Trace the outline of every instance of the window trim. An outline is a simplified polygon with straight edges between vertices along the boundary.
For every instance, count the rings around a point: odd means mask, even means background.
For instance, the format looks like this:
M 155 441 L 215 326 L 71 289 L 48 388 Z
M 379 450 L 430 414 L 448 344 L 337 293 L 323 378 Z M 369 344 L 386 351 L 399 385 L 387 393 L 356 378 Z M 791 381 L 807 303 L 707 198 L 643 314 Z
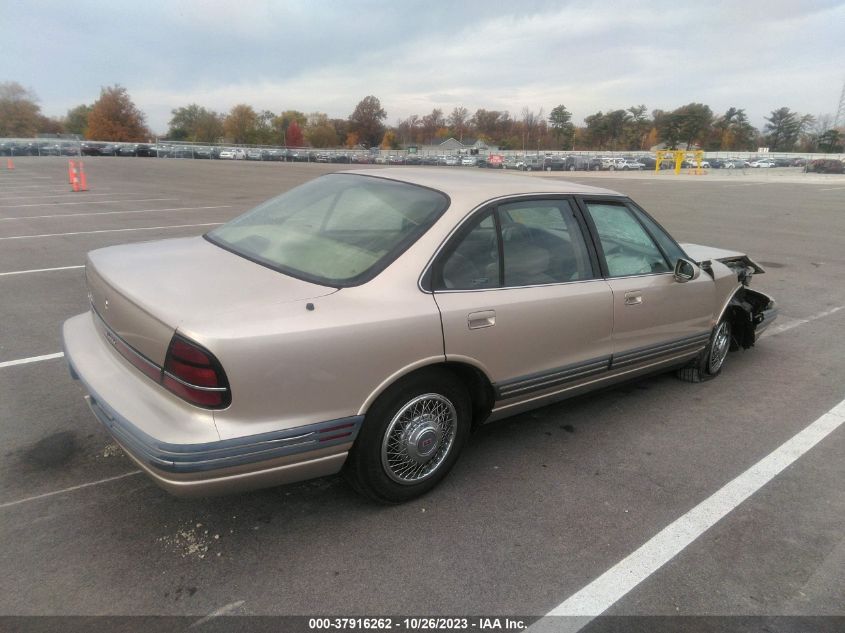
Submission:
M 593 196 L 577 196 L 577 201 L 581 207 L 582 213 L 589 225 L 594 247 L 599 255 L 601 270 L 604 279 L 621 279 L 674 274 L 667 255 L 652 234 L 639 218 L 632 207 L 648 215 L 627 197 Z M 663 271 L 643 273 L 635 273 L 623 275 L 610 275 L 609 270 L 598 230 L 587 207 L 590 203 L 607 204 L 624 208 L 650 239 L 667 266 L 668 271 Z M 674 241 L 671 235 L 654 219 L 648 216 L 653 221 Z
M 418 280 L 418 286 L 422 291 L 430 294 L 470 292 L 483 292 L 564 285 L 597 281 L 605 278 L 590 230 L 576 194 L 553 194 L 532 193 L 506 196 L 483 203 L 466 215 L 453 229 L 441 243 L 426 265 Z M 505 205 L 518 202 L 528 202 L 535 200 L 541 201 L 558 200 L 567 201 L 579 227 L 588 254 L 591 278 L 577 280 L 537 284 L 510 286 L 504 286 L 504 262 L 499 207 Z M 453 251 L 453 247 L 468 234 L 467 225 L 473 224 L 475 219 L 488 211 L 492 211 L 497 233 L 497 240 L 499 252 L 499 286 L 494 288 L 460 289 L 434 288 L 434 280 L 438 269 Z M 608 199 L 616 201 L 625 200 L 620 196 L 609 196 Z
M 686 252 L 669 232 L 650 214 L 632 200 L 628 200 L 626 204 L 634 210 L 634 215 L 661 251 L 668 262 L 670 260 L 669 255 L 662 247 L 659 240 L 657 240 L 653 234 L 637 215 L 639 213 L 646 217 L 658 227 L 678 249 L 686 259 L 690 259 Z

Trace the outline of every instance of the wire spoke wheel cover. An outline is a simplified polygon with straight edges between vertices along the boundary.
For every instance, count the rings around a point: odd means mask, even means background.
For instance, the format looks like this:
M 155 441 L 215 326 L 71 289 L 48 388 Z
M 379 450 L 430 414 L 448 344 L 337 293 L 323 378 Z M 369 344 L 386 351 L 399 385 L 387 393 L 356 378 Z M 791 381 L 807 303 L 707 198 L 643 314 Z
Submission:
M 385 473 L 395 482 L 405 485 L 417 484 L 434 475 L 445 461 L 454 444 L 457 431 L 457 412 L 452 402 L 441 394 L 427 393 L 414 398 L 401 407 L 389 423 L 383 437 L 381 449 L 381 460 Z
M 727 355 L 730 348 L 731 333 L 728 321 L 722 321 L 719 325 L 714 335 L 708 365 L 708 372 L 715 375 L 720 369 Z

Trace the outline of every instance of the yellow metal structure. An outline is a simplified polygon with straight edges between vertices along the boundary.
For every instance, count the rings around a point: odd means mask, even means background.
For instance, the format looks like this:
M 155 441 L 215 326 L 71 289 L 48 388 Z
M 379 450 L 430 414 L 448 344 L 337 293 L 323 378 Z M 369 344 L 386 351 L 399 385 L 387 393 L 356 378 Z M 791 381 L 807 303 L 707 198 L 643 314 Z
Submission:
M 673 170 L 675 174 L 679 174 L 682 168 L 685 159 L 690 158 L 695 162 L 695 173 L 700 174 L 704 173 L 701 165 L 704 152 L 700 150 L 657 150 L 656 156 L 655 172 L 659 172 L 664 158 L 671 158 L 674 162 L 674 166 Z

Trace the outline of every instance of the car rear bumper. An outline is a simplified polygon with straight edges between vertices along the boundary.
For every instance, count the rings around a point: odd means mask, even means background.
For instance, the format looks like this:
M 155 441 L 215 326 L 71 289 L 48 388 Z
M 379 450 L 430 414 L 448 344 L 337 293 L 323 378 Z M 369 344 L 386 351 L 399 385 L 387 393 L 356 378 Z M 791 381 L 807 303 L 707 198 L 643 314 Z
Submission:
M 97 328 L 90 312 L 65 321 L 63 332 L 65 355 L 72 376 L 83 384 L 91 411 L 125 451 L 158 485 L 177 496 L 208 496 L 290 483 L 337 473 L 341 469 L 363 420 L 363 416 L 355 416 L 266 433 L 220 440 L 211 412 L 181 402 L 127 363 L 110 348 Z

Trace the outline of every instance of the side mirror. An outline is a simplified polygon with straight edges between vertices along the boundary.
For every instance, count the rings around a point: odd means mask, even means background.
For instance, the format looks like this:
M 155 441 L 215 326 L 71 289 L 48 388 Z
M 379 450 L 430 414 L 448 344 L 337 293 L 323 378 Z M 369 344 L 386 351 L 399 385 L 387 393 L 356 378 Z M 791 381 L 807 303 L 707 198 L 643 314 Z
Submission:
M 697 265 L 690 261 L 682 258 L 679 258 L 675 264 L 674 275 L 675 280 L 682 283 L 697 279 L 700 274 L 700 269 Z

